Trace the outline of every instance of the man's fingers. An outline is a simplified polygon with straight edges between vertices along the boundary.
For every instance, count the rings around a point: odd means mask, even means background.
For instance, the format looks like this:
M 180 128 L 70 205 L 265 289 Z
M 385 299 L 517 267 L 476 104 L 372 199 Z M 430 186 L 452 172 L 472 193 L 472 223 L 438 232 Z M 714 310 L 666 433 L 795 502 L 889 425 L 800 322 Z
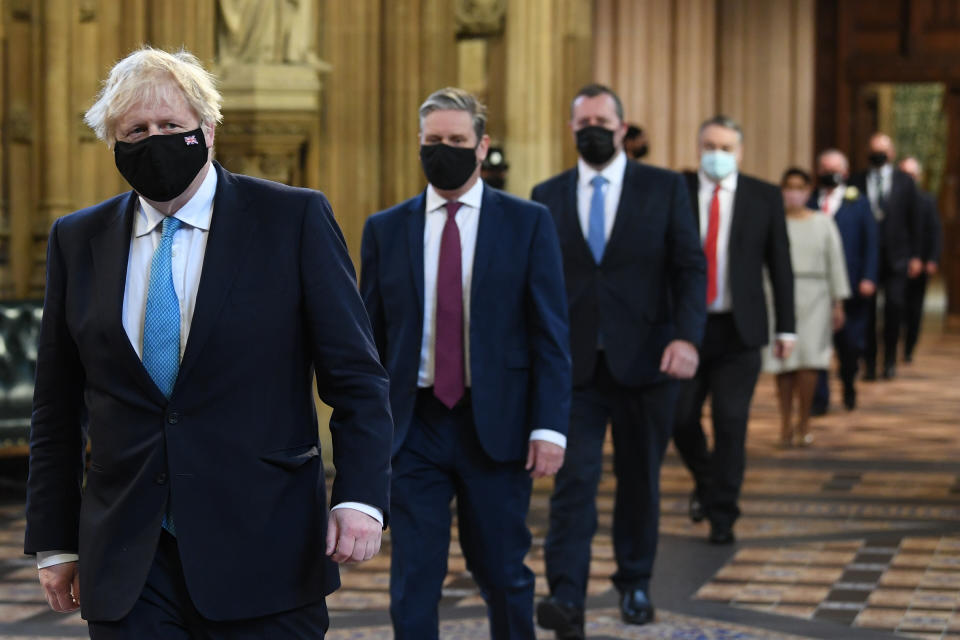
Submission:
M 74 576 L 72 591 L 76 605 L 79 606 L 81 603 L 80 598 L 79 571 Z
M 326 555 L 331 556 L 336 548 L 338 535 L 338 523 L 333 513 L 331 513 L 328 522 L 326 541 Z
M 352 557 L 356 544 L 356 539 L 344 533 L 339 536 L 336 547 L 336 550 L 332 557 L 335 562 L 341 563 L 346 561 Z
M 525 466 L 525 470 L 529 470 L 533 469 L 536 463 L 536 444 L 531 442 L 528 446 L 528 454 Z
M 664 351 L 662 357 L 660 367 L 660 371 L 664 372 L 669 374 L 674 361 L 675 360 L 672 356 L 672 352 L 669 348 Z

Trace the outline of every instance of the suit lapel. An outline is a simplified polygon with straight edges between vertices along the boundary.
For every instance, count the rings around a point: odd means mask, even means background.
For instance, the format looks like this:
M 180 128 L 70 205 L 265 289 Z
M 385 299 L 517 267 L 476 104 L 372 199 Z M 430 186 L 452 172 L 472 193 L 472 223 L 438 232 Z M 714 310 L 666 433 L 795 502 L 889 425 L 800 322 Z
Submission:
M 165 404 L 166 400 L 143 366 L 123 326 L 122 318 L 127 269 L 132 235 L 133 224 L 138 202 L 136 195 L 131 191 L 127 197 L 118 204 L 115 217 L 96 235 L 90 239 L 95 279 L 97 286 L 96 299 L 97 309 L 113 352 L 122 366 L 127 369 L 132 379 L 158 404 Z
M 235 177 L 215 163 L 218 179 L 210 228 L 197 295 L 196 306 L 184 355 L 182 360 L 175 390 L 189 374 L 190 370 L 196 363 L 220 313 L 241 264 L 256 231 L 257 220 L 248 207 L 248 201 L 242 197 Z
M 736 261 L 735 257 L 737 253 L 736 248 L 742 244 L 741 239 L 748 222 L 748 215 L 746 209 L 749 199 L 748 191 L 750 187 L 741 174 L 737 178 L 737 184 L 733 196 L 731 228 L 728 246 L 728 261 L 731 265 Z
M 609 240 L 606 244 L 601 262 L 607 261 L 622 244 L 626 243 L 625 248 L 629 246 L 629 242 L 627 238 L 626 227 L 630 224 L 632 216 L 642 217 L 643 213 L 637 209 L 644 207 L 645 200 L 638 195 L 642 192 L 642 185 L 637 184 L 638 180 L 637 171 L 639 167 L 628 160 L 622 181 L 621 192 L 615 217 Z
M 411 201 L 407 214 L 406 222 L 409 260 L 412 281 L 416 292 L 419 312 L 422 316 L 424 305 L 424 246 L 425 210 L 426 199 L 425 191 Z
M 475 300 L 476 292 L 489 264 L 496 247 L 498 232 L 503 230 L 502 218 L 503 212 L 499 197 L 492 189 L 484 187 L 479 215 L 477 236 L 471 284 L 471 301 Z M 470 308 L 476 308 L 475 304 Z

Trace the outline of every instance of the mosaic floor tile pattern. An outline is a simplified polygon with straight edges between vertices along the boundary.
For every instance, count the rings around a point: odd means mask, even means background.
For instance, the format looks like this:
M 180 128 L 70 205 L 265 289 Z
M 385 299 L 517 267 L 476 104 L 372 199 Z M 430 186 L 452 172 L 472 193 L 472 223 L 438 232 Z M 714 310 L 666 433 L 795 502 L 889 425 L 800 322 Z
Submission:
M 748 442 L 749 459 L 742 501 L 743 516 L 736 526 L 737 546 L 719 549 L 706 544 L 707 524 L 692 524 L 686 516 L 691 479 L 671 450 L 662 473 L 662 542 L 652 593 L 658 609 L 656 624 L 635 628 L 620 623 L 608 577 L 615 569 L 610 535 L 614 486 L 609 459 L 598 497 L 600 530 L 594 541 L 589 592 L 588 637 L 594 640 L 618 638 L 745 639 L 916 637 L 960 640 L 960 367 L 960 338 L 927 331 L 914 365 L 904 366 L 894 381 L 860 384 L 859 409 L 850 413 L 836 407 L 813 423 L 814 445 L 804 449 L 777 448 L 779 429 L 772 377 L 762 376 L 755 395 Z M 22 465 L 0 459 L 0 639 L 59 640 L 86 636 L 85 625 L 78 615 L 62 616 L 49 612 L 40 594 L 32 561 L 21 554 L 23 528 Z M 330 598 L 331 640 L 388 638 L 389 539 L 378 558 L 344 572 L 343 588 Z M 451 541 L 449 570 L 441 603 L 442 639 L 488 638 L 482 600 L 465 567 L 454 528 Z M 550 481 L 536 482 L 529 518 L 535 542 L 527 562 L 537 575 L 537 594 L 545 594 L 542 545 L 546 530 Z M 703 567 L 699 574 L 666 571 L 676 565 Z M 552 634 L 540 631 L 538 639 L 552 638 Z

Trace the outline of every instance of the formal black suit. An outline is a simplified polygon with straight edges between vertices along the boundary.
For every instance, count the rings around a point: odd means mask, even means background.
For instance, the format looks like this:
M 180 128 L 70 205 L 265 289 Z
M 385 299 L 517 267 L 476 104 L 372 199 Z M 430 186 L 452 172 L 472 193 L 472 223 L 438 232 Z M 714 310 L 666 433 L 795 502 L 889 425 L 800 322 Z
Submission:
M 536 186 L 531 197 L 552 211 L 561 243 L 570 313 L 574 377 L 574 394 L 566 462 L 557 476 L 550 511 L 550 527 L 544 548 L 550 592 L 557 600 L 582 608 L 586 592 L 591 540 L 597 525 L 595 498 L 602 467 L 602 447 L 608 420 L 612 420 L 617 488 L 613 532 L 617 570 L 613 583 L 622 591 L 648 587 L 657 543 L 660 465 L 670 435 L 678 385 L 658 370 L 665 347 L 676 338 L 699 345 L 705 320 L 705 266 L 685 188 L 680 174 L 627 161 L 615 219 L 599 265 L 588 247 L 578 215 L 578 168 L 571 169 Z
M 78 549 L 83 617 L 94 622 L 123 619 L 140 596 L 154 559 L 168 502 L 174 505 L 177 538 L 173 554 L 197 611 L 209 621 L 250 619 L 319 602 L 339 585 L 337 567 L 325 557 L 326 493 L 311 386 L 314 372 L 320 397 L 334 409 L 331 423 L 337 472 L 331 502 L 356 501 L 378 507 L 387 515 L 392 423 L 388 402 L 388 378 L 380 364 L 346 247 L 326 199 L 319 193 L 229 173 L 215 163 L 218 183 L 192 324 L 176 383 L 169 400 L 156 386 L 129 341 L 121 320 L 126 276 L 137 198 L 132 191 L 55 221 L 49 237 L 45 307 L 39 342 L 27 503 L 26 552 Z M 88 426 L 92 452 L 84 489 L 82 422 Z
M 683 383 L 673 441 L 695 479 L 696 494 L 712 522 L 722 528 L 730 528 L 740 513 L 737 504 L 745 466 L 745 439 L 751 399 L 761 365 L 760 347 L 767 343 L 770 335 L 763 286 L 763 269 L 767 268 L 774 294 L 775 332 L 790 334 L 795 332 L 793 281 L 782 196 L 778 187 L 740 173 L 736 179 L 728 248 L 728 292 L 731 308 L 730 312 L 709 314 L 701 354 L 700 365 L 694 379 Z M 709 452 L 701 423 L 702 408 L 707 395 L 711 396 L 711 414 L 715 438 L 713 451 Z M 686 179 L 699 230 L 699 175 L 687 172 Z
M 884 194 L 879 205 L 882 209 L 882 214 L 875 210 L 875 215 L 879 215 L 879 278 L 878 285 L 884 292 L 884 368 L 895 366 L 897 346 L 904 321 L 908 261 L 912 258 L 921 258 L 923 251 L 923 220 L 915 184 L 911 176 L 894 167 L 890 183 L 889 192 Z M 876 333 L 876 303 L 871 309 L 865 357 L 868 374 L 876 369 L 877 342 Z M 873 179 L 874 173 L 868 170 L 851 176 L 850 184 L 867 194 L 868 181 Z
M 446 571 L 450 534 L 450 503 L 456 495 L 461 544 L 467 563 L 489 605 L 492 638 L 533 638 L 533 574 L 522 563 L 532 541 L 526 523 L 532 480 L 523 468 L 532 429 L 549 429 L 566 434 L 570 402 L 570 373 L 568 328 L 560 253 L 552 221 L 545 208 L 483 185 L 470 290 L 469 353 L 470 390 L 452 410 L 433 397 L 432 388 L 417 389 L 424 321 L 424 266 L 425 192 L 367 219 L 362 242 L 361 292 L 370 316 L 378 349 L 391 377 L 391 402 L 396 422 L 392 512 L 391 610 L 396 639 L 425 640 L 437 637 L 437 608 Z
M 918 277 L 908 280 L 906 292 L 905 315 L 904 358 L 910 361 L 919 336 L 922 323 L 925 294 L 928 282 L 928 275 L 925 269 Z M 923 226 L 922 233 L 921 258 L 925 265 L 930 263 L 939 264 L 942 247 L 941 240 L 941 224 L 936 201 L 933 194 L 918 189 L 918 204 Z

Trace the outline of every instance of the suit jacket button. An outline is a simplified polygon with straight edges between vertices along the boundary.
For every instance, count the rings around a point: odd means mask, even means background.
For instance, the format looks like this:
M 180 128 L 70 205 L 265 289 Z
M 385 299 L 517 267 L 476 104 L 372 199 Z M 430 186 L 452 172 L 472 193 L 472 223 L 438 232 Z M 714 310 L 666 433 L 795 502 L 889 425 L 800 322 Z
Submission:
M 164 472 L 160 472 L 155 475 L 155 482 L 160 485 L 166 484 L 167 479 L 167 474 Z
M 176 412 L 172 412 L 167 415 L 167 423 L 173 425 L 177 424 L 179 420 L 179 414 Z

